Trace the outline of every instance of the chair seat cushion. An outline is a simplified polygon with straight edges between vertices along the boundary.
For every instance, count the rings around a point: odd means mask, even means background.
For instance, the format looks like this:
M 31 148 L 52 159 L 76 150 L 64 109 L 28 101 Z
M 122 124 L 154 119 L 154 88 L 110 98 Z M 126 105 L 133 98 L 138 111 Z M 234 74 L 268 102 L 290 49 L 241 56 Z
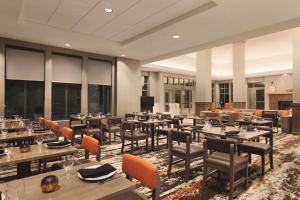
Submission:
M 179 154 L 184 156 L 185 154 L 186 156 L 186 144 L 184 143 L 182 143 L 178 145 L 174 145 L 172 151 Z M 197 145 L 195 145 L 191 144 L 190 147 L 190 154 L 191 156 L 202 155 L 203 151 L 203 148 Z
M 221 169 L 228 170 L 230 167 L 230 154 L 218 152 L 214 152 L 214 153 L 208 155 L 207 160 L 207 164 L 210 166 L 216 166 L 220 167 L 217 169 L 223 170 Z M 236 155 L 234 155 L 234 167 L 235 171 L 238 171 L 244 168 L 248 165 L 248 158 L 243 157 Z
M 247 152 L 255 154 L 263 154 L 267 153 L 271 150 L 271 146 L 268 144 L 257 142 L 246 142 L 238 144 L 238 150 L 243 152 Z
M 112 126 L 110 129 L 111 132 L 117 132 L 121 131 L 121 128 L 118 126 Z

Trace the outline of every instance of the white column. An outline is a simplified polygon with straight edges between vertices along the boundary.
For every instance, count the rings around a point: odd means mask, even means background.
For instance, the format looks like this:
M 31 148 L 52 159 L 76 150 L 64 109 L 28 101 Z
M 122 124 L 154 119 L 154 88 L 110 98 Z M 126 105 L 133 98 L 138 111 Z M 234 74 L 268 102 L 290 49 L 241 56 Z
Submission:
M 212 102 L 212 96 L 211 91 L 212 93 L 211 66 L 211 51 L 212 50 L 208 49 L 196 53 L 196 98 L 196 102 Z
M 50 49 L 48 48 L 47 47 L 45 54 L 45 91 L 44 110 L 44 117 L 48 119 L 51 119 L 52 113 L 52 53 Z
M 5 46 L 3 41 L 1 39 L 0 42 L 0 116 L 4 116 L 5 112 Z
M 88 64 L 88 58 L 87 56 L 83 56 L 82 65 L 82 73 L 81 80 L 82 78 L 81 89 L 81 113 L 87 114 L 88 112 L 88 82 L 87 78 Z
M 215 102 L 217 106 L 220 102 L 220 87 L 219 83 L 216 83 L 215 86 L 215 98 L 216 102 Z
M 239 107 L 246 107 L 247 97 L 247 82 L 245 76 L 245 42 L 240 42 L 238 43 L 234 43 L 233 46 L 233 50 L 232 54 L 233 58 L 233 103 Z

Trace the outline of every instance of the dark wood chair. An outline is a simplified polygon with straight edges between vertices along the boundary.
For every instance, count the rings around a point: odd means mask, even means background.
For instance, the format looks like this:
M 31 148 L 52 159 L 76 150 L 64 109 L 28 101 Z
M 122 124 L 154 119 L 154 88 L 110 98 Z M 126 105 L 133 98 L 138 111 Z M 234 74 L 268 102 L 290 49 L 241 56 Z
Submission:
M 265 156 L 268 155 L 269 155 L 270 168 L 272 169 L 274 168 L 273 161 L 273 130 L 272 128 L 262 127 L 258 127 L 259 130 L 269 131 L 269 133 L 264 136 L 267 138 L 268 138 L 269 142 L 268 144 L 257 142 L 253 142 L 251 141 L 238 144 L 238 150 L 239 154 L 242 152 L 248 153 L 249 161 L 251 164 L 251 154 L 253 154 L 261 156 L 261 173 L 263 177 L 265 173 Z
M 133 113 L 125 113 L 125 121 L 132 120 L 136 119 L 135 118 L 135 114 Z
M 233 198 L 233 194 L 235 186 L 241 183 L 245 180 L 246 186 L 248 188 L 248 159 L 240 156 L 236 155 L 235 150 L 235 143 L 231 141 L 223 139 L 213 138 L 207 137 L 203 143 L 203 186 L 202 186 L 204 193 L 203 199 L 206 199 L 207 191 L 206 193 L 207 187 L 207 181 L 208 177 L 219 171 L 223 172 L 229 175 L 229 199 L 232 200 Z M 246 170 L 246 175 L 238 180 L 235 181 L 235 174 L 242 170 Z M 208 168 L 215 170 L 208 172 Z
M 166 145 L 168 146 L 168 138 L 169 140 L 168 136 L 171 130 L 175 129 L 179 130 L 179 119 L 177 118 L 167 118 L 172 121 L 170 122 L 168 122 L 166 127 L 164 124 L 163 126 L 156 130 L 156 136 L 157 136 L 156 138 L 157 146 L 159 146 L 159 140 L 167 139 L 167 141 Z
M 178 163 L 182 161 L 185 161 L 185 176 L 186 180 L 188 180 L 190 175 L 190 163 L 192 159 L 196 158 L 200 158 L 202 155 L 203 151 L 202 147 L 195 145 L 191 144 L 192 142 L 191 133 L 180 131 L 172 130 L 169 135 L 169 140 L 168 138 L 169 146 L 168 144 L 169 159 L 168 172 L 168 177 L 170 176 L 172 165 Z M 173 162 L 173 156 L 175 156 L 181 158 L 181 160 L 178 160 Z M 178 143 L 174 145 L 173 142 L 174 142 Z
M 277 133 L 278 131 L 278 112 L 276 111 L 263 111 L 262 114 L 262 118 L 270 120 L 273 122 L 272 125 L 272 126 L 277 128 Z
M 139 129 L 136 130 L 135 127 L 135 123 L 131 122 L 123 122 L 122 127 L 121 134 L 122 146 L 121 151 L 123 154 L 126 139 L 127 140 L 130 141 L 131 151 L 134 151 L 134 144 L 136 143 L 137 147 L 138 145 L 138 141 L 141 140 L 145 140 L 146 142 L 146 152 L 148 152 L 148 140 L 149 134 L 142 132 L 141 133 Z
M 109 135 L 109 141 L 111 144 L 111 134 L 114 134 L 114 138 L 115 140 L 116 136 L 121 136 L 121 134 L 119 135 L 117 135 L 117 133 L 121 133 L 121 127 L 122 121 L 120 117 L 108 117 L 108 120 L 107 131 Z
M 99 140 L 102 145 L 104 141 L 104 137 L 101 130 L 102 130 L 101 120 L 96 118 L 91 118 L 86 120 L 87 128 L 87 133 L 88 135 L 92 135 L 95 138 Z

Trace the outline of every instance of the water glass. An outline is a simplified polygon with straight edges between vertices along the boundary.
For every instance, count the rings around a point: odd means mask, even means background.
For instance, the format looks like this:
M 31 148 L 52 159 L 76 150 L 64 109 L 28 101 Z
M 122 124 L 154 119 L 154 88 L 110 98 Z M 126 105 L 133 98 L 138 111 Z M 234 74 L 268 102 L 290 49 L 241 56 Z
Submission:
M 70 177 L 70 173 L 74 164 L 74 156 L 72 155 L 66 155 L 68 156 L 64 156 L 62 159 L 63 164 L 63 168 L 65 169 L 67 177 Z
M 31 123 L 27 125 L 27 130 L 29 134 L 32 134 L 32 131 L 33 127 Z
M 4 138 L 7 134 L 8 132 L 8 131 L 6 127 L 5 127 L 1 129 L 1 133 Z
M 44 141 L 43 135 L 41 135 L 36 138 L 36 142 L 38 145 L 40 152 L 42 148 L 43 139 Z

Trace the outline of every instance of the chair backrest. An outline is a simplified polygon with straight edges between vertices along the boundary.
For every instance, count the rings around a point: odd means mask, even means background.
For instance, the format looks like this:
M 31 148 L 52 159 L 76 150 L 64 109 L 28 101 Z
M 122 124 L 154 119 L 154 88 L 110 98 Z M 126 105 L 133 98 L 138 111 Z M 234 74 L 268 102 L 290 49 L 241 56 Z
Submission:
M 159 199 L 159 190 L 160 184 L 158 170 L 156 166 L 149 162 L 139 157 L 133 155 L 127 154 L 126 153 L 123 157 L 122 164 L 122 169 L 123 173 L 125 173 L 127 178 L 133 178 L 138 180 L 145 186 L 152 190 L 153 190 L 152 195 L 152 199 L 156 199 L 155 200 Z
M 58 123 L 53 121 L 50 121 L 49 124 L 49 128 L 50 128 L 52 132 L 57 133 L 58 133 L 59 127 Z
M 108 124 L 109 126 L 116 125 L 120 125 L 121 126 L 122 121 L 120 117 L 108 117 Z
M 263 111 L 262 114 L 262 118 L 272 119 L 274 125 L 277 125 L 278 121 L 278 115 L 277 111 Z
M 88 119 L 87 122 L 88 128 L 100 128 L 101 127 L 101 123 L 100 119 Z
M 129 120 L 127 119 L 132 119 L 132 120 L 135 118 L 135 114 L 131 113 L 125 113 L 125 121 Z
M 215 138 L 210 137 L 206 137 L 206 139 L 205 141 L 207 145 L 207 149 L 210 150 L 225 153 L 230 153 L 230 147 L 233 143 L 234 146 L 234 151 L 235 153 L 236 146 L 235 142 L 230 140 Z
M 100 160 L 100 148 L 99 141 L 96 139 L 90 136 L 83 136 L 82 143 L 82 149 L 83 147 L 86 151 L 85 153 L 85 157 L 87 160 L 89 156 L 89 152 L 90 153 L 94 155 L 96 155 L 96 158 L 99 162 Z
M 171 114 L 162 114 L 161 117 L 161 119 L 167 119 L 171 118 Z
M 229 113 L 229 123 L 234 123 L 236 120 L 240 120 L 244 118 L 244 113 L 238 112 L 231 112 L 233 113 Z
M 122 130 L 125 131 L 133 131 L 135 128 L 135 124 L 132 122 L 125 122 L 127 121 L 123 122 L 122 126 Z
M 257 128 L 258 130 L 269 131 L 269 133 L 265 135 L 264 136 L 270 139 L 269 140 L 270 143 L 269 143 L 272 148 L 273 146 L 273 134 L 274 132 L 272 128 L 263 126 L 258 126 Z
M 45 127 L 45 118 L 43 117 L 39 117 L 38 120 L 38 124 L 39 122 L 40 126 Z
M 44 128 L 50 128 L 50 126 L 51 120 L 49 120 L 45 119 L 45 123 Z
M 231 103 L 225 103 L 224 108 L 224 109 L 231 110 L 233 109 L 233 104 Z
M 63 138 L 64 136 L 64 138 L 69 140 L 73 140 L 74 134 L 72 129 L 67 127 L 63 127 L 61 130 L 61 134 Z
M 172 130 L 170 133 L 170 142 L 176 141 L 178 142 L 187 143 L 191 143 L 192 141 L 191 133 L 182 131 Z
M 263 110 L 255 110 L 255 111 L 254 115 L 258 117 L 262 117 Z

